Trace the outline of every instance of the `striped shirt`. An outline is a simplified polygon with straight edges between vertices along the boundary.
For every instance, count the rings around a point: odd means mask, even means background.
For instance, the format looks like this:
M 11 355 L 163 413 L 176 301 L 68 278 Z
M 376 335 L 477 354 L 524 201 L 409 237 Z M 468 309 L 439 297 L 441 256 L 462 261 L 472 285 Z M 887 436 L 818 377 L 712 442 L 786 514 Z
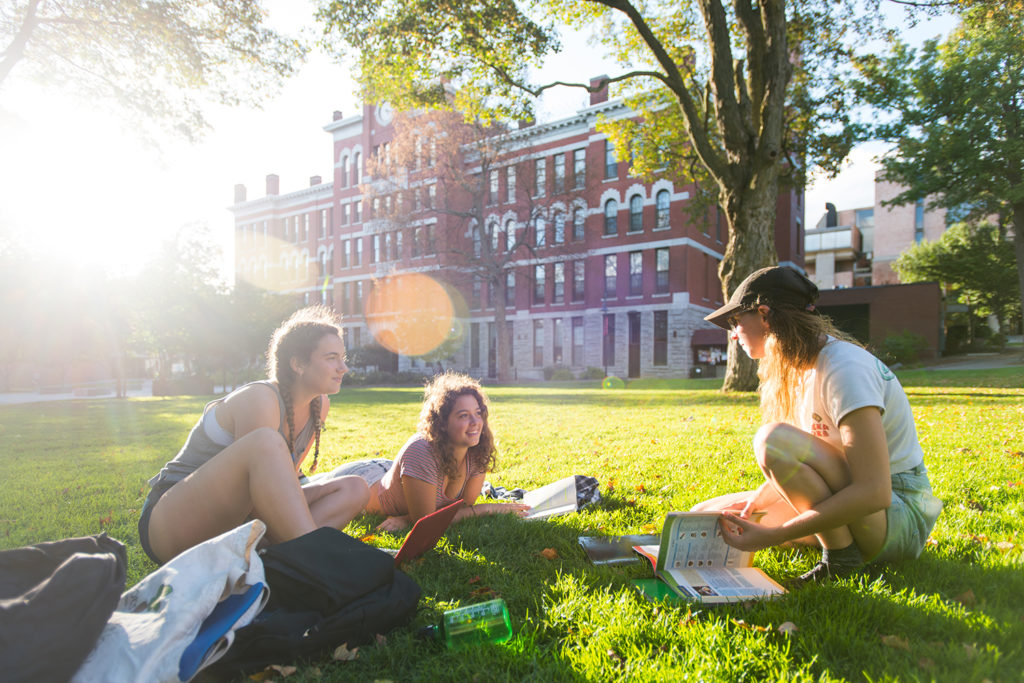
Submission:
M 401 477 L 406 476 L 435 485 L 435 510 L 455 502 L 463 496 L 466 484 L 472 476 L 482 473 L 470 469 L 470 457 L 465 458 L 466 475 L 459 493 L 454 497 L 450 497 L 445 494 L 445 477 L 440 467 L 439 459 L 430 443 L 421 434 L 415 434 L 406 443 L 399 452 L 392 466 L 381 480 L 378 496 L 382 512 L 388 516 L 400 516 L 408 513 L 408 506 L 401 483 Z

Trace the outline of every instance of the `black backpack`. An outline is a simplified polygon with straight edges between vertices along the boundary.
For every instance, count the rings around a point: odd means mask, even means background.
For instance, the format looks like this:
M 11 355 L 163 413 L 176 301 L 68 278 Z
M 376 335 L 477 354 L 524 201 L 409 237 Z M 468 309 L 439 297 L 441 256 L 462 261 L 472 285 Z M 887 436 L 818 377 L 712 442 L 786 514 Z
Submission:
M 416 610 L 420 596 L 420 587 L 404 573 L 396 569 L 391 555 L 363 543 L 334 528 L 323 527 L 299 538 L 272 546 L 261 553 L 270 594 L 267 606 L 254 621 L 236 632 L 234 642 L 224 657 L 210 668 L 221 675 L 237 671 L 252 672 L 274 664 L 285 664 L 322 655 L 345 643 L 351 647 L 372 642 L 376 634 L 383 634 L 410 621 Z

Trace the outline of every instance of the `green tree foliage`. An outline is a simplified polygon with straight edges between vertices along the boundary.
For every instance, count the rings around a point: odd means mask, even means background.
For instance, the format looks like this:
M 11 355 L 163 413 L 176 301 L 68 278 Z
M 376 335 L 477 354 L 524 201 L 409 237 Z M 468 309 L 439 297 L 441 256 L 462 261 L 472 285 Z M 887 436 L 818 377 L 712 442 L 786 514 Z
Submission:
M 891 204 L 905 204 L 930 196 L 935 205 L 948 207 L 967 219 L 998 215 L 1001 229 L 1012 231 L 1016 266 L 1016 283 L 1003 283 L 1004 292 L 1016 290 L 1017 306 L 1024 295 L 1024 10 L 981 3 L 964 14 L 962 24 L 943 41 L 931 40 L 917 52 L 898 40 L 887 55 L 863 57 L 856 62 L 859 74 L 855 87 L 862 100 L 890 115 L 887 119 L 861 127 L 862 135 L 895 143 L 893 153 L 882 159 L 882 178 L 905 185 L 906 190 L 892 199 Z M 991 309 L 993 313 L 1005 315 L 1006 303 Z M 987 286 L 970 290 L 977 292 L 992 290 Z
M 729 222 L 730 236 L 719 271 L 727 295 L 751 270 L 777 262 L 774 231 L 780 176 L 800 187 L 808 162 L 834 168 L 851 146 L 842 125 L 847 111 L 839 96 L 833 66 L 845 53 L 841 41 L 855 12 L 852 3 L 816 0 L 706 1 L 553 0 L 519 3 L 512 1 L 451 3 L 447 0 L 323 0 L 319 16 L 325 23 L 326 41 L 342 55 L 354 50 L 358 57 L 357 77 L 370 101 L 388 100 L 400 108 L 453 107 L 472 117 L 531 118 L 533 97 L 558 84 L 593 89 L 620 82 L 641 116 L 641 122 L 612 133 L 621 148 L 639 138 L 638 171 L 660 167 L 667 160 L 681 180 L 697 180 L 722 208 Z M 534 83 L 530 73 L 545 57 L 561 49 L 557 27 L 563 23 L 587 30 L 623 65 L 624 71 L 592 86 L 586 81 L 595 74 L 570 74 L 567 81 Z M 756 386 L 755 367 L 732 343 L 725 389 L 750 389 Z M 454 86 L 454 97 L 446 97 L 445 82 Z
M 52 88 L 74 93 L 87 101 L 116 101 L 130 119 L 146 131 L 152 122 L 162 124 L 191 139 L 207 125 L 197 95 L 226 104 L 255 104 L 283 79 L 305 55 L 305 46 L 266 27 L 262 2 L 249 0 L 160 0 L 152 3 L 133 0 L 3 0 L 0 4 L 0 89 L 13 77 L 27 78 Z
M 925 241 L 910 248 L 900 255 L 894 265 L 903 282 L 938 281 L 944 286 L 951 297 L 968 306 L 972 313 L 982 316 L 995 315 L 1002 325 L 1011 317 L 1020 315 L 1021 305 L 1016 286 L 1017 269 L 1012 244 L 1002 236 L 998 228 L 988 222 L 975 226 L 964 223 L 952 225 L 937 241 Z

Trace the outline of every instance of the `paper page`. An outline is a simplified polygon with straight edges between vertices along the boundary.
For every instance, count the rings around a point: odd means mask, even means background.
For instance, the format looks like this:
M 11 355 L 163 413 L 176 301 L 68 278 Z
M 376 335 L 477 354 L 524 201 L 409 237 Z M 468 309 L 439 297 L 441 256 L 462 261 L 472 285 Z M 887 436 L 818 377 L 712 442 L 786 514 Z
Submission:
M 576 511 L 576 497 L 575 476 L 570 476 L 537 489 L 526 493 L 521 502 L 531 506 L 530 512 L 526 515 L 525 519 L 540 519 Z
M 681 592 L 706 602 L 726 602 L 732 600 L 741 600 L 764 597 L 785 593 L 784 589 L 757 568 L 705 568 L 703 569 L 669 570 L 663 573 L 663 577 L 671 579 L 667 582 Z
M 751 554 L 731 547 L 722 540 L 718 513 L 696 513 L 672 512 L 667 516 L 662 539 L 663 556 L 659 556 L 658 568 L 664 570 L 702 569 L 707 568 L 738 568 L 750 566 L 752 559 Z

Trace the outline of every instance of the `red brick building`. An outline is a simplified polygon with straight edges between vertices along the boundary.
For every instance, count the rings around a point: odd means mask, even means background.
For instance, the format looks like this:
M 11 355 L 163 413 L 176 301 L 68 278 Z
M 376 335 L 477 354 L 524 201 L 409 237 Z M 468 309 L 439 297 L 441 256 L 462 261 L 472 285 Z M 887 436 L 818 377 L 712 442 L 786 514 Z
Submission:
M 577 375 L 592 366 L 622 377 L 687 377 L 699 363 L 704 372 L 724 358 L 725 336 L 702 319 L 722 301 L 717 269 L 728 237 L 725 218 L 712 209 L 703 221 L 693 222 L 685 209 L 694 196 L 694 187 L 664 177 L 648 183 L 629 175 L 629 164 L 616 159 L 606 136 L 596 130 L 598 116 L 613 118 L 632 115 L 622 104 L 596 92 L 590 106 L 565 119 L 528 126 L 506 133 L 517 149 L 513 159 L 492 171 L 486 219 L 506 231 L 534 230 L 541 236 L 511 264 L 507 277 L 510 295 L 505 314 L 512 333 L 512 366 L 518 379 L 541 378 L 545 368 L 566 367 Z M 452 216 L 433 209 L 442 200 L 440 184 L 417 180 L 416 208 L 402 221 L 377 221 L 372 199 L 365 194 L 368 157 L 391 141 L 395 133 L 389 109 L 365 105 L 360 114 L 344 117 L 339 111 L 325 128 L 333 140 L 335 171 L 332 183 L 313 176 L 309 188 L 281 195 L 277 176 L 267 176 L 266 196 L 248 201 L 244 185 L 235 189 L 236 276 L 280 291 L 293 292 L 305 302 L 323 301 L 344 314 L 348 346 L 356 348 L 371 340 L 362 309 L 377 278 L 396 272 L 425 272 L 461 291 L 468 307 L 459 313 L 463 340 L 450 365 L 480 376 L 495 376 L 494 296 L 454 267 L 437 242 L 452 232 Z M 780 262 L 802 268 L 802 193 L 782 193 L 779 202 L 776 235 Z M 423 361 L 399 355 L 394 369 L 416 369 Z

